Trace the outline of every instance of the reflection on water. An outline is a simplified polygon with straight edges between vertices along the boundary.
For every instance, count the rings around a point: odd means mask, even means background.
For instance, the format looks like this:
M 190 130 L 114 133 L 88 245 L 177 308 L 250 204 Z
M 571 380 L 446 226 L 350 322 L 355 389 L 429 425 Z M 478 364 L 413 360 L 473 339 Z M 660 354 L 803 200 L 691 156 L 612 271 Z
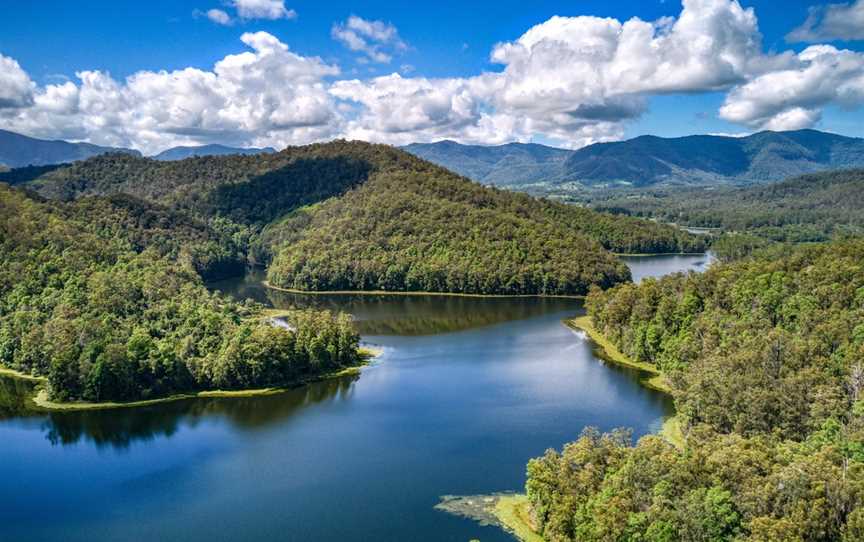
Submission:
M 640 372 L 605 365 L 592 354 L 591 344 L 560 321 L 583 311 L 581 301 L 570 299 L 291 295 L 264 290 L 254 275 L 244 280 L 218 283 L 217 287 L 241 298 L 249 297 L 274 306 L 312 306 L 353 312 L 365 341 L 384 347 L 384 356 L 356 376 L 326 381 L 267 397 L 186 399 L 142 408 L 37 414 L 26 410 L 32 383 L 0 378 L 0 528 L 0 540 L 72 541 L 148 539 L 164 541 L 272 540 L 281 539 L 334 542 L 384 540 L 511 542 L 509 534 L 433 510 L 443 494 L 474 494 L 517 489 L 523 485 L 526 461 L 575 437 L 588 424 L 606 430 L 621 426 L 632 427 L 637 436 L 656 429 L 672 407 L 668 397 L 639 385 Z
M 363 335 L 425 335 L 451 332 L 522 319 L 562 310 L 573 305 L 573 300 L 561 298 L 468 297 L 439 295 L 422 295 L 330 294 L 302 294 L 279 291 L 264 287 L 262 283 L 266 274 L 261 270 L 252 270 L 244 277 L 212 282 L 210 287 L 238 299 L 251 299 L 276 308 L 312 308 L 347 312 L 353 315 L 359 332 Z
M 36 415 L 32 411 L 29 399 L 32 395 L 35 386 L 35 382 L 0 375 L 0 420 Z
M 51 412 L 47 415 L 44 425 L 47 439 L 54 445 L 69 445 L 87 441 L 99 447 L 127 448 L 135 442 L 170 437 L 180 429 L 181 420 L 184 427 L 193 428 L 205 417 L 223 418 L 239 429 L 250 430 L 265 427 L 290 417 L 296 412 L 316 403 L 344 400 L 350 396 L 351 387 L 360 375 L 352 375 L 315 383 L 276 395 L 244 398 L 206 398 L 178 400 L 145 407 L 95 411 Z M 14 384 L 14 379 L 0 379 L 0 404 L 13 403 L 22 404 L 30 390 Z M 19 416 L 26 411 L 20 410 L 14 415 Z

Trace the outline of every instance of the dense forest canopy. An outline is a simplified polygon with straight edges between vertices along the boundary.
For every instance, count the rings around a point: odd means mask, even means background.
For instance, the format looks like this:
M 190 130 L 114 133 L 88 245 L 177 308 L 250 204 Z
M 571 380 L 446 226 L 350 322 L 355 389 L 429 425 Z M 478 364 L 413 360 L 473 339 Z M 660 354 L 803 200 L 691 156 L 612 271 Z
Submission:
M 589 430 L 576 442 L 531 462 L 527 489 L 538 525 L 548 540 L 779 540 L 815 541 L 864 540 L 864 321 L 864 240 L 856 239 L 821 245 L 771 248 L 734 263 L 714 265 L 703 274 L 680 274 L 590 293 L 586 306 L 596 328 L 631 358 L 658 366 L 671 384 L 678 414 L 688 435 L 683 451 L 654 436 L 645 437 L 632 447 L 625 432 L 603 435 Z
M 278 253 L 271 275 L 273 284 L 303 289 L 372 289 L 535 294 L 585 293 L 591 283 L 606 286 L 629 279 L 629 271 L 606 251 L 649 253 L 705 250 L 705 240 L 672 227 L 644 220 L 601 213 L 483 187 L 391 146 L 338 141 L 330 143 L 288 148 L 278 153 L 249 156 L 213 156 L 166 162 L 119 154 L 100 156 L 66 166 L 43 170 L 13 171 L 0 176 L 50 198 L 67 201 L 94 196 L 124 195 L 123 224 L 135 224 L 136 236 L 159 237 L 146 223 L 156 214 L 164 215 L 160 223 L 176 223 L 183 231 L 185 254 L 203 276 L 220 276 L 236 268 L 242 259 L 266 265 Z M 191 222 L 196 223 L 195 243 L 186 243 Z M 161 251 L 175 253 L 179 248 L 171 246 Z
M 191 260 L 179 257 L 186 251 L 213 241 L 203 226 L 127 197 L 80 200 L 72 204 L 36 200 L 17 190 L 0 185 L 0 334 L 0 365 L 30 374 L 47 376 L 50 396 L 57 400 L 119 401 L 162 397 L 175 393 L 217 388 L 232 389 L 286 385 L 306 377 L 357 363 L 358 337 L 347 316 L 318 311 L 299 311 L 290 316 L 294 331 L 277 327 L 260 318 L 260 306 L 234 303 L 204 288 Z M 161 220 L 170 225 L 169 232 L 160 227 Z
M 802 242 L 827 240 L 837 235 L 860 234 L 864 231 L 864 169 L 851 169 L 809 174 L 770 184 L 735 188 L 658 189 L 639 191 L 609 192 L 592 198 L 592 207 L 605 211 L 644 217 L 695 227 L 721 228 L 726 231 L 745 232 L 770 240 Z
M 592 283 L 605 287 L 629 278 L 629 271 L 602 248 L 625 252 L 672 252 L 704 250 L 703 240 L 667 226 L 615 216 L 536 199 L 524 195 L 483 187 L 416 158 L 413 168 L 382 168 L 375 171 L 367 182 L 339 197 L 292 215 L 278 229 L 284 232 L 268 276 L 274 285 L 300 289 L 323 290 L 395 290 L 506 294 L 583 294 Z

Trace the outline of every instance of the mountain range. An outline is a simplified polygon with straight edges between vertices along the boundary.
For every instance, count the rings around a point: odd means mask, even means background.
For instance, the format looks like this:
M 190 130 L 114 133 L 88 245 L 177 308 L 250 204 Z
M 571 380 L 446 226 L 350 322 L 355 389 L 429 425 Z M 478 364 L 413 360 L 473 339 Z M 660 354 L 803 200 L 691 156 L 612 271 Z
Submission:
M 11 168 L 23 167 L 28 165 L 41 166 L 75 161 L 110 152 L 118 152 L 141 156 L 138 151 L 123 148 L 107 147 L 84 143 L 73 143 L 61 140 L 45 140 L 33 138 L 5 130 L 0 130 L 0 166 L 5 166 Z
M 668 138 L 647 135 L 620 142 L 598 143 L 575 150 L 561 149 L 534 143 L 511 143 L 497 146 L 465 145 L 452 141 L 408 144 L 403 150 L 483 184 L 519 189 L 535 187 L 561 189 L 589 187 L 747 184 L 780 180 L 791 176 L 841 168 L 864 167 L 864 139 L 811 130 L 780 132 L 764 131 L 744 137 L 702 135 Z M 0 130 L 0 164 L 12 168 L 30 165 L 40 166 L 70 162 L 109 152 L 118 152 L 140 156 L 139 151 L 80 143 L 42 140 Z M 271 148 L 238 148 L 215 144 L 200 146 L 184 146 L 168 149 L 152 157 L 161 161 L 181 160 L 187 157 L 238 154 L 247 155 L 276 152 Z
M 514 143 L 498 146 L 463 145 L 450 141 L 405 146 L 406 151 L 480 182 L 516 188 L 531 184 L 560 185 L 567 183 L 576 183 L 586 186 L 609 186 L 692 185 L 726 183 L 743 184 L 779 180 L 795 175 L 834 169 L 864 166 L 864 139 L 848 137 L 814 130 L 800 130 L 781 132 L 764 131 L 745 137 L 700 135 L 672 138 L 641 136 L 625 141 L 593 144 L 574 151 L 533 144 Z
M 251 155 L 277 152 L 272 147 L 260 148 L 242 148 L 232 147 L 216 144 L 196 146 L 179 146 L 170 148 L 151 157 L 163 161 L 180 160 L 191 157 L 208 156 L 217 156 L 238 154 L 243 155 Z
M 16 168 L 30 166 L 45 166 L 72 162 L 107 153 L 120 153 L 141 156 L 139 151 L 126 148 L 101 146 L 88 143 L 75 143 L 62 140 L 44 140 L 0 129 L 0 168 Z M 179 146 L 167 149 L 154 156 L 158 160 L 167 161 L 199 156 L 209 156 L 239 154 L 246 155 L 275 152 L 274 148 L 239 148 L 216 144 L 197 146 Z

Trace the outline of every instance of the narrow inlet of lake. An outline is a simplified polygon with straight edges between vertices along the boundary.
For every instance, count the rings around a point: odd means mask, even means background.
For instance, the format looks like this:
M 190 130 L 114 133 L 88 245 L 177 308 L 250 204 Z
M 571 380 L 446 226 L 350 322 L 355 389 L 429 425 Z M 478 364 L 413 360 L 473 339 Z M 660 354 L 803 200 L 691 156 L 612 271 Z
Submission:
M 186 400 L 133 409 L 43 414 L 28 412 L 22 401 L 30 384 L 0 378 L 0 540 L 110 541 L 151 539 L 160 541 L 283 540 L 347 541 L 394 540 L 466 542 L 474 537 L 485 542 L 512 540 L 505 532 L 434 510 L 434 506 L 444 494 L 473 494 L 522 489 L 527 460 L 577 437 L 585 426 L 633 428 L 635 437 L 657 430 L 672 406 L 668 397 L 640 386 L 638 372 L 605 365 L 593 355 L 589 341 L 560 322 L 583 311 L 579 300 L 527 298 L 472 298 L 433 296 L 303 296 L 268 291 L 260 286 L 260 276 L 254 275 L 217 284 L 213 287 L 242 298 L 250 297 L 275 306 L 312 306 L 354 313 L 364 341 L 382 348 L 384 354 L 358 376 L 325 381 L 270 397 Z M 627 259 L 635 278 L 705 267 L 706 255 Z

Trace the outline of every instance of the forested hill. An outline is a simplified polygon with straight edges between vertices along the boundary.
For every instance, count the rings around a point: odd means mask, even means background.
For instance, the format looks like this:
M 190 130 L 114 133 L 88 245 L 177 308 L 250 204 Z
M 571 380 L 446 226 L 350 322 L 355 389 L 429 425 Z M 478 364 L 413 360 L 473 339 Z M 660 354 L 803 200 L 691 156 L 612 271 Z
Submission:
M 577 183 L 587 186 L 707 185 L 761 182 L 779 180 L 794 175 L 841 168 L 864 167 L 864 139 L 847 137 L 813 130 L 779 132 L 764 131 L 745 137 L 703 135 L 669 138 L 645 135 L 624 141 L 593 144 L 574 151 L 534 145 L 512 144 L 494 147 L 463 145 L 452 142 L 410 145 L 405 149 L 484 183 L 506 185 L 513 188 L 543 182 L 550 190 L 563 183 Z
M 89 196 L 126 194 L 205 223 L 220 237 L 236 243 L 224 251 L 204 250 L 202 262 L 219 261 L 244 250 L 257 262 L 267 263 L 272 253 L 281 253 L 270 275 L 275 285 L 306 289 L 378 289 L 427 290 L 470 293 L 585 293 L 589 284 L 610 285 L 630 277 L 626 268 L 606 251 L 650 253 L 704 250 L 703 240 L 673 228 L 644 220 L 616 216 L 487 188 L 393 147 L 356 142 L 336 142 L 288 148 L 278 153 L 249 156 L 213 156 L 166 162 L 115 154 L 102 156 L 47 171 L 36 171 L 30 180 L 16 170 L 0 176 L 14 176 L 17 182 L 50 198 L 69 200 Z
M 27 182 L 17 181 L 47 197 L 64 200 L 90 195 L 106 195 L 124 193 L 204 217 L 220 216 L 239 223 L 264 225 L 295 207 L 316 202 L 341 193 L 350 187 L 364 182 L 373 164 L 406 158 L 388 147 L 335 142 L 331 143 L 288 148 L 281 152 L 264 154 L 196 157 L 175 161 L 163 161 L 120 154 L 103 155 L 39 174 Z M 0 174 L 0 180 L 16 174 L 14 170 L 6 174 Z
M 297 289 L 330 290 L 368 289 L 509 294 L 582 294 L 590 284 L 608 285 L 627 278 L 629 271 L 601 248 L 624 252 L 672 252 L 703 249 L 702 240 L 669 227 L 645 221 L 627 221 L 581 208 L 535 199 L 526 195 L 484 187 L 424 161 L 413 159 L 412 168 L 378 168 L 366 182 L 343 196 L 300 211 L 272 229 L 288 231 L 268 273 L 272 284 Z
M 733 264 L 716 264 L 702 274 L 678 275 L 591 293 L 586 304 L 595 327 L 630 358 L 660 367 L 670 384 L 686 438 L 681 450 L 651 434 L 632 447 L 625 432 L 604 436 L 589 430 L 578 440 L 529 464 L 527 490 L 538 527 L 547 540 L 576 541 L 630 540 L 807 541 L 820 542 L 861 540 L 864 535 L 864 291 L 864 241 L 857 239 L 816 246 L 778 247 Z
M 740 188 L 688 189 L 636 191 L 619 195 L 614 194 L 594 202 L 594 208 L 637 216 L 650 217 L 687 226 L 721 228 L 726 231 L 749 232 L 777 240 L 804 241 L 816 241 L 825 240 L 836 234 L 861 233 L 864 229 L 864 169 L 833 171 L 799 176 L 780 182 Z
M 57 400 L 120 401 L 157 398 L 176 393 L 213 389 L 244 389 L 286 385 L 358 362 L 358 338 L 347 316 L 304 310 L 290 316 L 295 331 L 273 326 L 259 316 L 261 308 L 253 304 L 238 304 L 208 291 L 182 254 L 187 249 L 212 240 L 204 226 L 121 196 L 108 200 L 99 198 L 70 203 L 42 201 L 0 184 L 0 325 L 0 366 L 47 378 L 50 397 Z

